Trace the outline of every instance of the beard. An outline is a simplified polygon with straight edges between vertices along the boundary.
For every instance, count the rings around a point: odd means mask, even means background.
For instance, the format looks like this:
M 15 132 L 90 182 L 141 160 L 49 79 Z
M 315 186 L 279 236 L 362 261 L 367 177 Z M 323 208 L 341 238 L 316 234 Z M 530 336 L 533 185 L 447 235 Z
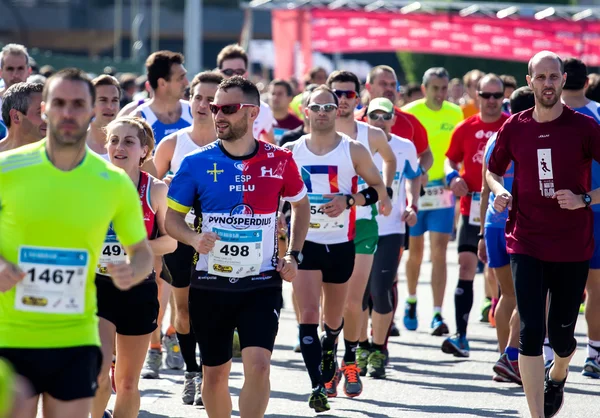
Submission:
M 338 112 L 338 116 L 341 118 L 347 118 L 352 117 L 352 119 L 354 114 L 353 110 L 349 109 L 340 109 Z
M 535 98 L 537 103 L 544 108 L 549 109 L 553 107 L 559 100 L 561 96 L 562 92 L 562 88 L 557 89 L 541 89 L 539 92 L 535 90 Z M 551 91 L 555 94 L 550 98 L 544 97 L 544 91 Z
M 248 117 L 246 114 L 240 121 L 234 124 L 229 124 L 228 130 L 220 134 L 219 139 L 226 141 L 233 142 L 238 140 L 243 137 L 247 133 L 248 129 Z
M 312 132 L 324 134 L 331 133 L 329 132 L 335 131 L 335 118 L 333 121 L 329 121 L 329 123 L 323 123 L 323 121 L 313 121 L 315 122 L 310 124 L 310 131 Z
M 72 146 L 76 147 L 80 146 L 82 142 L 85 143 L 87 132 L 88 126 L 81 127 L 72 133 L 66 135 L 60 132 L 59 127 L 49 122 L 48 121 L 47 127 L 50 137 L 55 141 L 57 145 L 64 147 L 70 147 Z

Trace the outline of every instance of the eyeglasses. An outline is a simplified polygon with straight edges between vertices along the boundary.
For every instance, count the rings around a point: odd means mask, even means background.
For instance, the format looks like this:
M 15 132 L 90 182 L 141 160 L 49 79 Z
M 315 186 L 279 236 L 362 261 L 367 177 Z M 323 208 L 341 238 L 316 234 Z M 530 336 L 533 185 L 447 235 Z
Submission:
M 313 112 L 317 113 L 318 112 L 323 111 L 327 113 L 329 113 L 336 110 L 338 107 L 337 105 L 333 103 L 323 104 L 313 104 L 315 103 L 307 105 L 309 106 L 306 107 Z
M 483 92 L 479 91 L 478 94 L 481 98 L 485 99 L 489 99 L 492 97 L 496 99 L 500 99 L 504 97 L 504 93 L 502 92 L 491 93 L 489 92 Z
M 248 104 L 240 103 L 236 104 L 218 105 L 210 103 L 209 107 L 211 112 L 215 115 L 222 111 L 226 115 L 231 115 L 237 113 L 241 108 L 246 107 L 259 107 L 254 104 Z
M 349 99 L 353 99 L 357 97 L 358 95 L 359 94 L 355 91 L 351 90 L 343 90 L 333 89 L 334 94 L 339 98 L 341 99 L 344 95 Z
M 388 121 L 392 119 L 393 118 L 393 114 L 391 113 L 377 114 L 374 112 L 372 112 L 368 114 L 369 119 L 376 121 L 379 120 Z
M 246 69 L 239 68 L 237 69 L 222 69 L 220 70 L 221 72 L 222 73 L 228 77 L 235 75 L 243 76 L 246 72 Z

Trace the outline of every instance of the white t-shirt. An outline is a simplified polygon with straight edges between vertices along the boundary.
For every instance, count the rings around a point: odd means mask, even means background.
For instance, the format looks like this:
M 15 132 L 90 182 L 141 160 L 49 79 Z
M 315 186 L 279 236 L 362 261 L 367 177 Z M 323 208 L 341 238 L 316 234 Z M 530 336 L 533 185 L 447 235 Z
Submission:
M 378 223 L 379 231 L 379 235 L 383 236 L 395 234 L 403 234 L 406 232 L 405 223 L 400 219 L 406 208 L 406 179 L 412 179 L 417 177 L 421 174 L 418 164 L 416 148 L 413 143 L 409 140 L 392 134 L 388 143 L 392 149 L 397 160 L 397 166 L 392 187 L 393 191 L 392 206 L 392 210 L 389 216 L 377 215 L 376 219 Z M 377 168 L 382 172 L 383 162 L 382 157 L 377 153 L 372 157 Z
M 254 122 L 253 131 L 254 137 L 258 139 L 263 132 L 267 133 L 273 129 L 273 125 L 277 122 L 276 121 L 271 110 L 268 104 L 261 100 L 260 105 L 260 110 L 258 116 Z

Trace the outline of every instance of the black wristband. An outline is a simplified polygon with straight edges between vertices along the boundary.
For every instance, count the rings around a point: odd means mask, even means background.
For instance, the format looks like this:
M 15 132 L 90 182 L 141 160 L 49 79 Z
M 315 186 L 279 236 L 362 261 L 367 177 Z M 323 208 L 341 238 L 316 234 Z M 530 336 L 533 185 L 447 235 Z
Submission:
M 390 187 L 386 187 L 386 190 L 389 198 L 392 199 L 393 197 L 393 189 Z
M 484 239 L 484 234 L 478 234 L 477 237 L 479 240 Z
M 378 193 L 377 190 L 370 186 L 369 187 L 359 192 L 361 194 L 365 197 L 365 204 L 362 206 L 367 206 L 375 204 L 379 199 Z

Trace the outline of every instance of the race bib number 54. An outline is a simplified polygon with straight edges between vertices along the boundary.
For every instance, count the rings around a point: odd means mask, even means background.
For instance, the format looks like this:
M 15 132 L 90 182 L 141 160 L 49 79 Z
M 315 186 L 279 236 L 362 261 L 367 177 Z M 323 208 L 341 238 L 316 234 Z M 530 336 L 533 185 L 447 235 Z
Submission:
M 60 314 L 82 314 L 85 309 L 85 295 L 89 258 L 89 254 L 86 250 L 74 249 L 58 249 L 43 247 L 36 247 L 22 246 L 19 250 L 19 258 L 18 265 L 26 275 L 24 279 L 16 285 L 15 309 L 21 311 Z

